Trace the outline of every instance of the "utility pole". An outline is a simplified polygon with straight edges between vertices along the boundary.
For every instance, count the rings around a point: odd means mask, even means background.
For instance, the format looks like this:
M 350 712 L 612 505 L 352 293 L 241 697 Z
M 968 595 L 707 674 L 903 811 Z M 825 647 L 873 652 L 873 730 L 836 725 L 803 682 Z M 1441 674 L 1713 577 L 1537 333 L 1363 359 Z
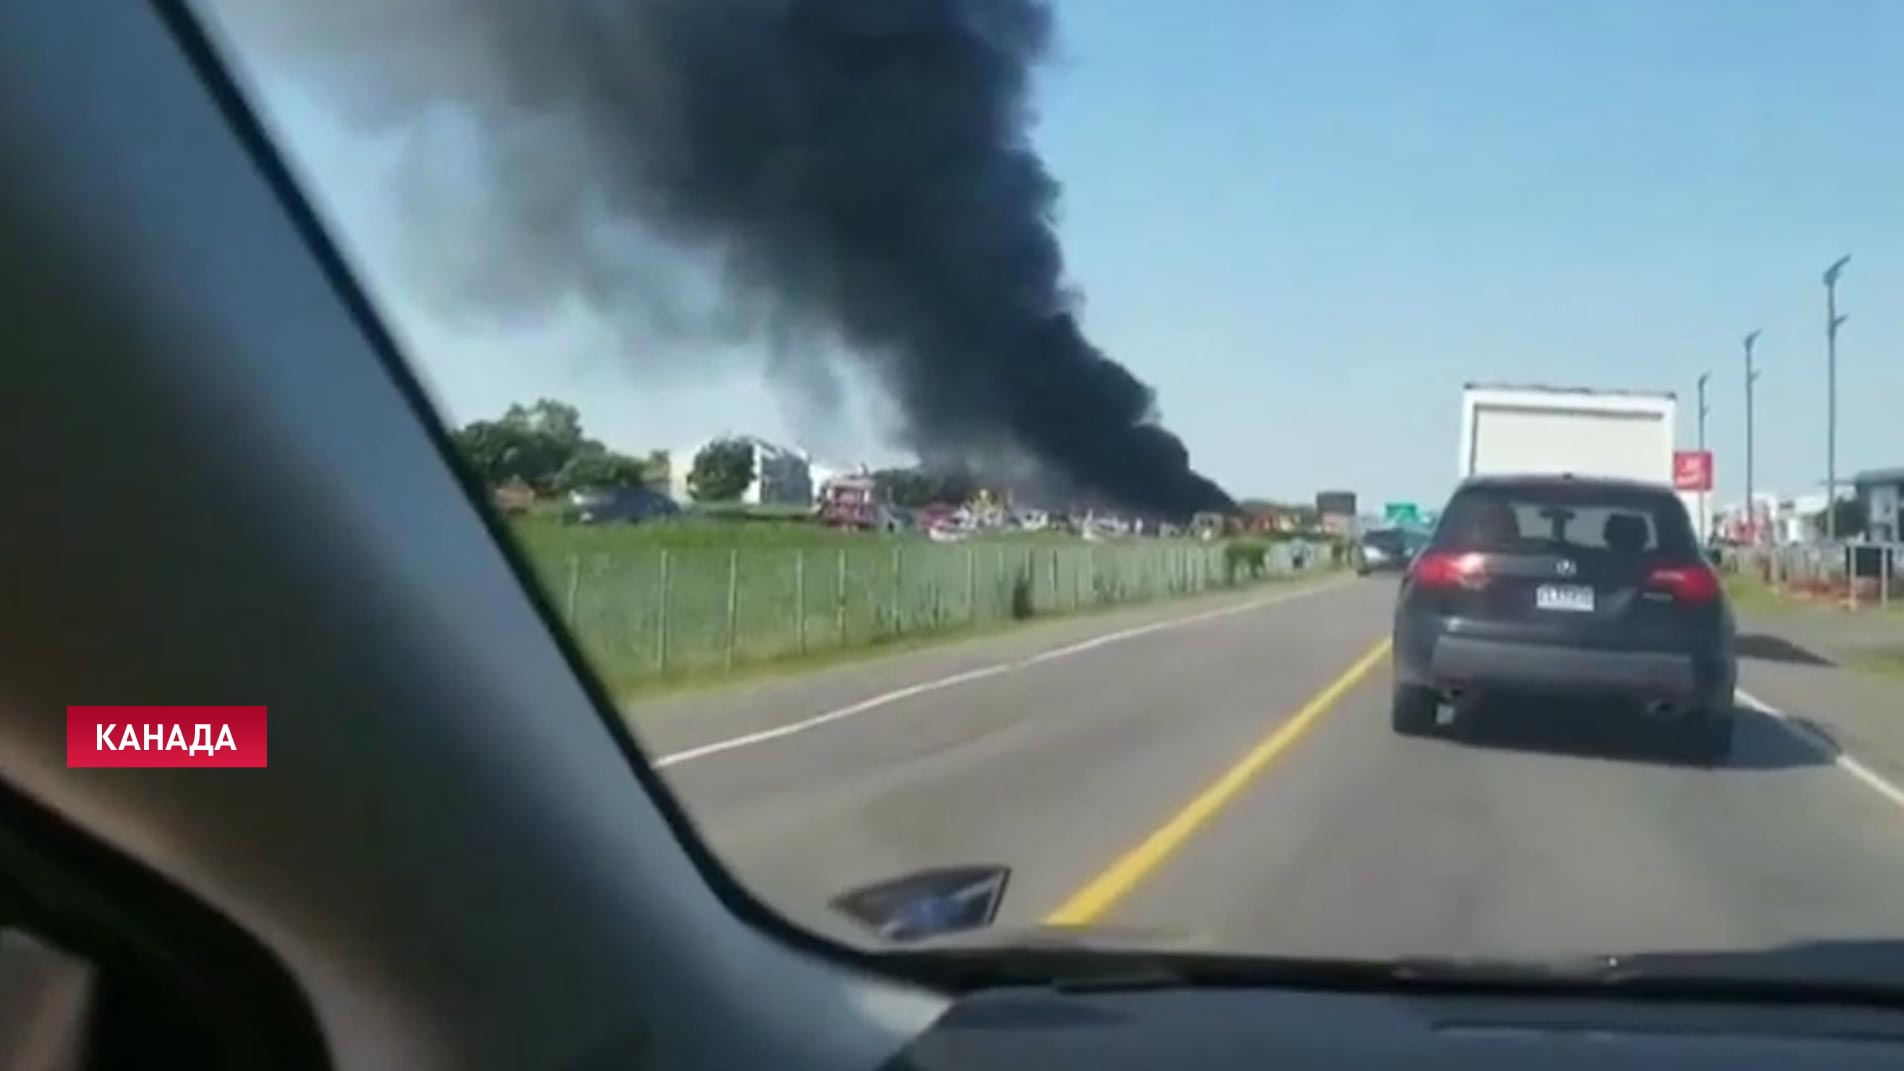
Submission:
M 1755 547 L 1759 541 L 1759 536 L 1754 498 L 1754 385 L 1759 376 L 1753 365 L 1753 346 L 1762 331 L 1755 329 L 1745 336 L 1743 341 L 1745 358 L 1745 412 L 1746 434 L 1745 479 L 1745 508 L 1752 543 Z
M 1836 527 L 1837 488 L 1835 462 L 1837 414 L 1836 338 L 1840 327 L 1847 317 L 1837 314 L 1835 303 L 1835 286 L 1841 271 L 1851 258 L 1845 254 L 1824 271 L 1823 279 L 1827 292 L 1827 388 L 1828 400 L 1826 484 L 1827 488 L 1826 535 L 1827 541 L 1835 542 L 1837 536 Z
M 1709 407 L 1706 397 L 1706 389 L 1711 373 L 1706 371 L 1697 378 L 1697 449 L 1703 453 L 1706 449 L 1706 419 L 1709 412 Z M 1711 537 L 1710 525 L 1711 519 L 1707 498 L 1708 492 L 1702 489 L 1698 494 L 1699 511 L 1698 531 L 1702 541 L 1709 541 Z

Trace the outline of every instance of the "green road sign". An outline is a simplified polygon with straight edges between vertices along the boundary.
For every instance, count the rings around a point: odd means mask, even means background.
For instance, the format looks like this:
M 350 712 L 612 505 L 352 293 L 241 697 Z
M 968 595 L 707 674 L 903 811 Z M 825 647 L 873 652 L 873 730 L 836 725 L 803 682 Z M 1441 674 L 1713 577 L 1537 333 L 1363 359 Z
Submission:
M 1419 524 L 1421 520 L 1418 504 L 1410 502 L 1393 502 L 1385 504 L 1384 516 L 1387 522 L 1394 524 Z

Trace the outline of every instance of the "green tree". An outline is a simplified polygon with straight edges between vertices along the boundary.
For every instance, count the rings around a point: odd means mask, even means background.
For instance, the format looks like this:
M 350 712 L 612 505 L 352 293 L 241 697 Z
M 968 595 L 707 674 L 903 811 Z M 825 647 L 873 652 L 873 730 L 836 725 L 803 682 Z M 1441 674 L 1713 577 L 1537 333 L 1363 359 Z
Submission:
M 738 500 L 755 479 L 754 452 L 750 442 L 729 438 L 716 440 L 703 447 L 695 456 L 688 477 L 689 491 L 698 502 L 722 502 Z
M 915 509 L 937 504 L 957 505 L 968 501 L 977 490 L 976 482 L 969 475 L 953 472 L 931 472 L 915 468 L 880 469 L 872 474 L 876 487 L 889 502 L 902 508 Z
M 513 403 L 505 412 L 501 421 L 528 435 L 541 438 L 555 449 L 572 451 L 580 446 L 584 440 L 579 411 L 576 407 L 551 399 L 543 398 L 528 406 Z
M 639 485 L 647 474 L 641 461 L 612 451 L 598 441 L 586 438 L 577 407 L 544 397 L 529 405 L 511 404 L 499 419 L 474 421 L 453 434 L 454 442 L 484 486 L 492 488 L 520 479 L 541 494 L 558 493 L 583 488 Z
M 585 439 L 550 479 L 554 491 L 563 492 L 594 488 L 641 487 L 647 476 L 646 466 L 641 460 L 610 450 L 598 441 Z
M 542 493 L 548 491 L 555 474 L 567 460 L 570 451 L 549 438 L 535 433 L 520 424 L 506 420 L 496 421 L 475 421 L 454 434 L 454 441 L 484 487 L 495 487 L 520 478 Z
M 1868 517 L 1864 498 L 1851 497 L 1835 499 L 1835 534 L 1840 538 L 1861 537 L 1867 528 Z M 1822 533 L 1825 529 L 1826 512 L 1821 510 L 1812 516 L 1812 521 Z
M 917 469 L 881 469 L 873 473 L 874 485 L 880 495 L 887 501 L 902 508 L 912 509 L 926 505 L 929 500 L 929 490 L 927 478 Z

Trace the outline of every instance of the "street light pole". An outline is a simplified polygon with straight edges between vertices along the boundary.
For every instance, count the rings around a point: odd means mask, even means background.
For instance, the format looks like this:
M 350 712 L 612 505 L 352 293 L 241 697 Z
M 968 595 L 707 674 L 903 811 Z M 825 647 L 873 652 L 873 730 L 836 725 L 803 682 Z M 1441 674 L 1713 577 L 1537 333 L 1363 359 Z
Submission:
M 1698 449 L 1702 454 L 1706 449 L 1706 419 L 1709 412 L 1709 406 L 1706 399 L 1706 389 L 1711 373 L 1705 371 L 1697 378 L 1697 421 Z M 1708 491 L 1700 490 L 1698 498 L 1700 512 L 1698 529 L 1701 540 L 1709 540 L 1711 536 L 1710 527 L 1710 513 L 1707 497 Z
M 1828 541 L 1836 541 L 1836 496 L 1835 458 L 1837 414 L 1836 339 L 1840 327 L 1847 317 L 1837 314 L 1835 303 L 1835 286 L 1841 271 L 1851 258 L 1848 254 L 1836 260 L 1825 272 L 1823 278 L 1827 293 L 1827 347 L 1828 379 L 1827 466 L 1826 483 L 1827 487 L 1826 536 Z
M 1760 374 L 1753 368 L 1753 346 L 1762 331 L 1755 329 L 1745 336 L 1743 341 L 1745 357 L 1745 401 L 1746 445 L 1745 470 L 1745 508 L 1752 543 L 1756 546 L 1759 541 L 1754 497 L 1754 385 Z

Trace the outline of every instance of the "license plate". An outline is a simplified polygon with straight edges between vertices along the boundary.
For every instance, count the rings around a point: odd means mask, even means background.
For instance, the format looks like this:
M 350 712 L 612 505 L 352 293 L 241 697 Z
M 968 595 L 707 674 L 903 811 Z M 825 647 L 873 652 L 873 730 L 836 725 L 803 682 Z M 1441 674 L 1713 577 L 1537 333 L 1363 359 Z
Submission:
M 1593 588 L 1579 585 L 1541 585 L 1536 590 L 1536 608 L 1543 610 L 1566 612 L 1592 612 L 1595 608 Z

